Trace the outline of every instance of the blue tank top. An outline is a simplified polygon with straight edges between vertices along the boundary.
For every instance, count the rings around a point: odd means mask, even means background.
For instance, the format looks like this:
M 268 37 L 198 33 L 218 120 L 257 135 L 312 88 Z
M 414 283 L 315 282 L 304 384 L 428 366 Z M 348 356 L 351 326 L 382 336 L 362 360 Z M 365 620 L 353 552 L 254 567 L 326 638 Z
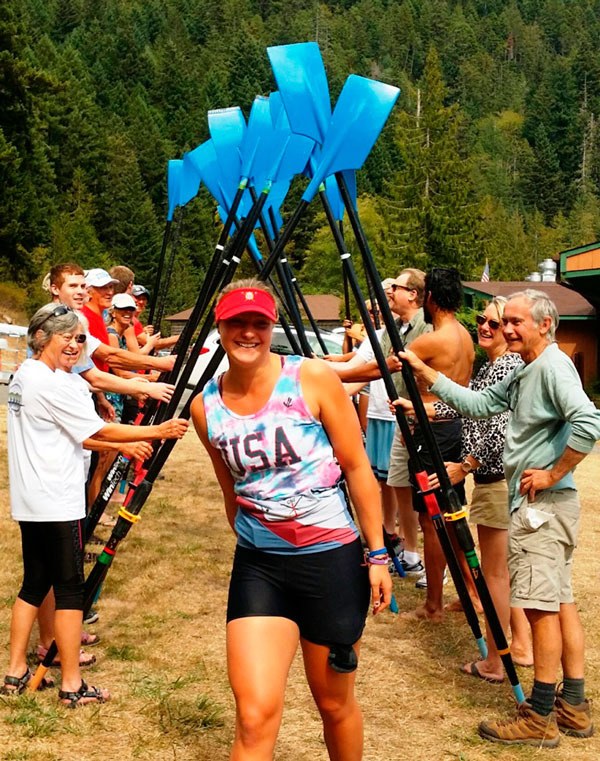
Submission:
M 342 474 L 323 426 L 311 413 L 302 397 L 299 376 L 303 357 L 287 356 L 270 398 L 262 409 L 251 415 L 238 415 L 224 405 L 220 392 L 218 379 L 213 379 L 204 387 L 203 396 L 209 441 L 221 454 L 233 477 L 238 507 L 235 523 L 239 545 L 274 553 L 315 552 L 335 548 L 356 540 L 358 533 L 350 515 L 340 484 Z

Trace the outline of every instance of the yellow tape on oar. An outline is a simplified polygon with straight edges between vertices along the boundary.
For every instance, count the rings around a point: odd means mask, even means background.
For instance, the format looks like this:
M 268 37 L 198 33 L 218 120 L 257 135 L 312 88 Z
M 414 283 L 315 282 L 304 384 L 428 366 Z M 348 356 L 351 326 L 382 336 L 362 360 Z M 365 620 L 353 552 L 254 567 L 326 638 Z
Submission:
M 452 513 L 444 513 L 444 519 L 449 522 L 454 522 L 464 518 L 466 519 L 468 516 L 468 512 L 464 509 L 460 509 L 462 510 Z
M 141 515 L 131 513 L 122 505 L 118 512 L 118 516 L 123 518 L 132 524 L 134 524 L 141 520 Z

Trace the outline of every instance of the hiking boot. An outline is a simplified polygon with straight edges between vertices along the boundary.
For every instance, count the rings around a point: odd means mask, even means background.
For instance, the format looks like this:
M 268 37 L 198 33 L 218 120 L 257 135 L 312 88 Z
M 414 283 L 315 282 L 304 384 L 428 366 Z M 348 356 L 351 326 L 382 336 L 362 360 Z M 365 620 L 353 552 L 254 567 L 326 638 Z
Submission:
M 481 737 L 489 741 L 507 744 L 525 744 L 540 747 L 556 747 L 559 743 L 559 733 L 556 716 L 554 710 L 547 716 L 542 716 L 534 711 L 528 703 L 523 703 L 518 708 L 516 718 L 502 721 L 485 721 L 480 723 L 478 730 Z
M 556 695 L 555 706 L 556 718 L 559 730 L 567 735 L 580 738 L 586 738 L 591 736 L 594 732 L 594 728 L 591 716 L 590 701 L 586 699 L 581 703 L 577 705 L 573 705 L 564 700 L 560 695 Z

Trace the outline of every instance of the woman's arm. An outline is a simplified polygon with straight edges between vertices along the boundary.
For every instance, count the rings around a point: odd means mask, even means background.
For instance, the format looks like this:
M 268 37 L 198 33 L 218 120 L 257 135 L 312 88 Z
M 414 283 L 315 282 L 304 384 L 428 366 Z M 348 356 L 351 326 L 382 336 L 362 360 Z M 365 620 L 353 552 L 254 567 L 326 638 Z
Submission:
M 191 418 L 198 436 L 210 458 L 218 481 L 222 491 L 227 519 L 235 534 L 235 519 L 237 512 L 237 505 L 233 479 L 229 470 L 218 451 L 212 446 L 208 438 L 207 423 L 202 396 L 200 393 L 193 401 L 191 407 Z
M 149 384 L 146 378 L 136 374 L 132 374 L 132 377 L 126 379 L 98 370 L 95 366 L 80 374 L 94 389 L 135 396 L 146 395 L 163 402 L 168 402 L 173 394 L 175 388 L 172 384 L 160 383 L 155 383 Z
M 340 380 L 330 368 L 315 360 L 306 360 L 301 367 L 301 383 L 304 398 L 314 416 L 321 421 L 330 441 L 335 455 L 344 474 L 362 533 L 370 550 L 384 548 L 380 493 L 364 449 L 358 418 Z M 369 565 L 369 571 L 374 612 L 384 609 L 390 603 L 392 586 L 387 566 Z
M 84 449 L 95 451 L 112 451 L 119 452 L 129 459 L 134 459 L 139 461 L 143 461 L 150 458 L 153 452 L 152 446 L 149 442 L 141 441 L 119 444 L 114 442 L 102 441 L 97 441 L 93 439 L 86 439 L 83 443 Z
M 156 440 L 180 438 L 184 435 L 188 427 L 188 421 L 183 419 L 174 418 L 159 425 L 139 426 L 111 423 L 106 424 L 94 434 L 91 438 L 101 442 L 110 441 L 119 443 L 136 442 L 141 439 L 148 440 Z

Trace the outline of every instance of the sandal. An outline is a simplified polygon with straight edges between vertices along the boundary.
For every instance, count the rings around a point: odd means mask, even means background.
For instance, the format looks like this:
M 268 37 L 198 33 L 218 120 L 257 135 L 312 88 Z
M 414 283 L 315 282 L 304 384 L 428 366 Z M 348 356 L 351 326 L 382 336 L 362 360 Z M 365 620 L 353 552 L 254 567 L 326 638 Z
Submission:
M 98 644 L 101 640 L 100 636 L 96 634 L 89 633 L 82 629 L 81 641 L 81 645 L 89 647 L 90 646 L 94 646 Z
M 32 673 L 28 667 L 25 674 L 20 678 L 8 675 L 4 676 L 4 683 L 2 687 L 0 687 L 0 694 L 5 695 L 19 695 L 23 693 L 32 677 Z
M 89 703 L 99 704 L 110 700 L 110 695 L 107 690 L 87 685 L 83 679 L 81 685 L 78 691 L 67 691 L 59 690 L 58 695 L 59 701 L 68 708 L 74 709 L 81 705 L 85 705 Z
M 95 656 L 85 652 L 84 650 L 80 650 L 79 655 L 79 666 L 83 668 L 91 666 L 97 661 Z M 39 644 L 36 651 L 36 656 L 39 663 L 42 663 L 48 651 L 48 649 Z M 52 667 L 56 667 L 60 668 L 61 665 L 59 656 L 57 655 L 50 665 Z

